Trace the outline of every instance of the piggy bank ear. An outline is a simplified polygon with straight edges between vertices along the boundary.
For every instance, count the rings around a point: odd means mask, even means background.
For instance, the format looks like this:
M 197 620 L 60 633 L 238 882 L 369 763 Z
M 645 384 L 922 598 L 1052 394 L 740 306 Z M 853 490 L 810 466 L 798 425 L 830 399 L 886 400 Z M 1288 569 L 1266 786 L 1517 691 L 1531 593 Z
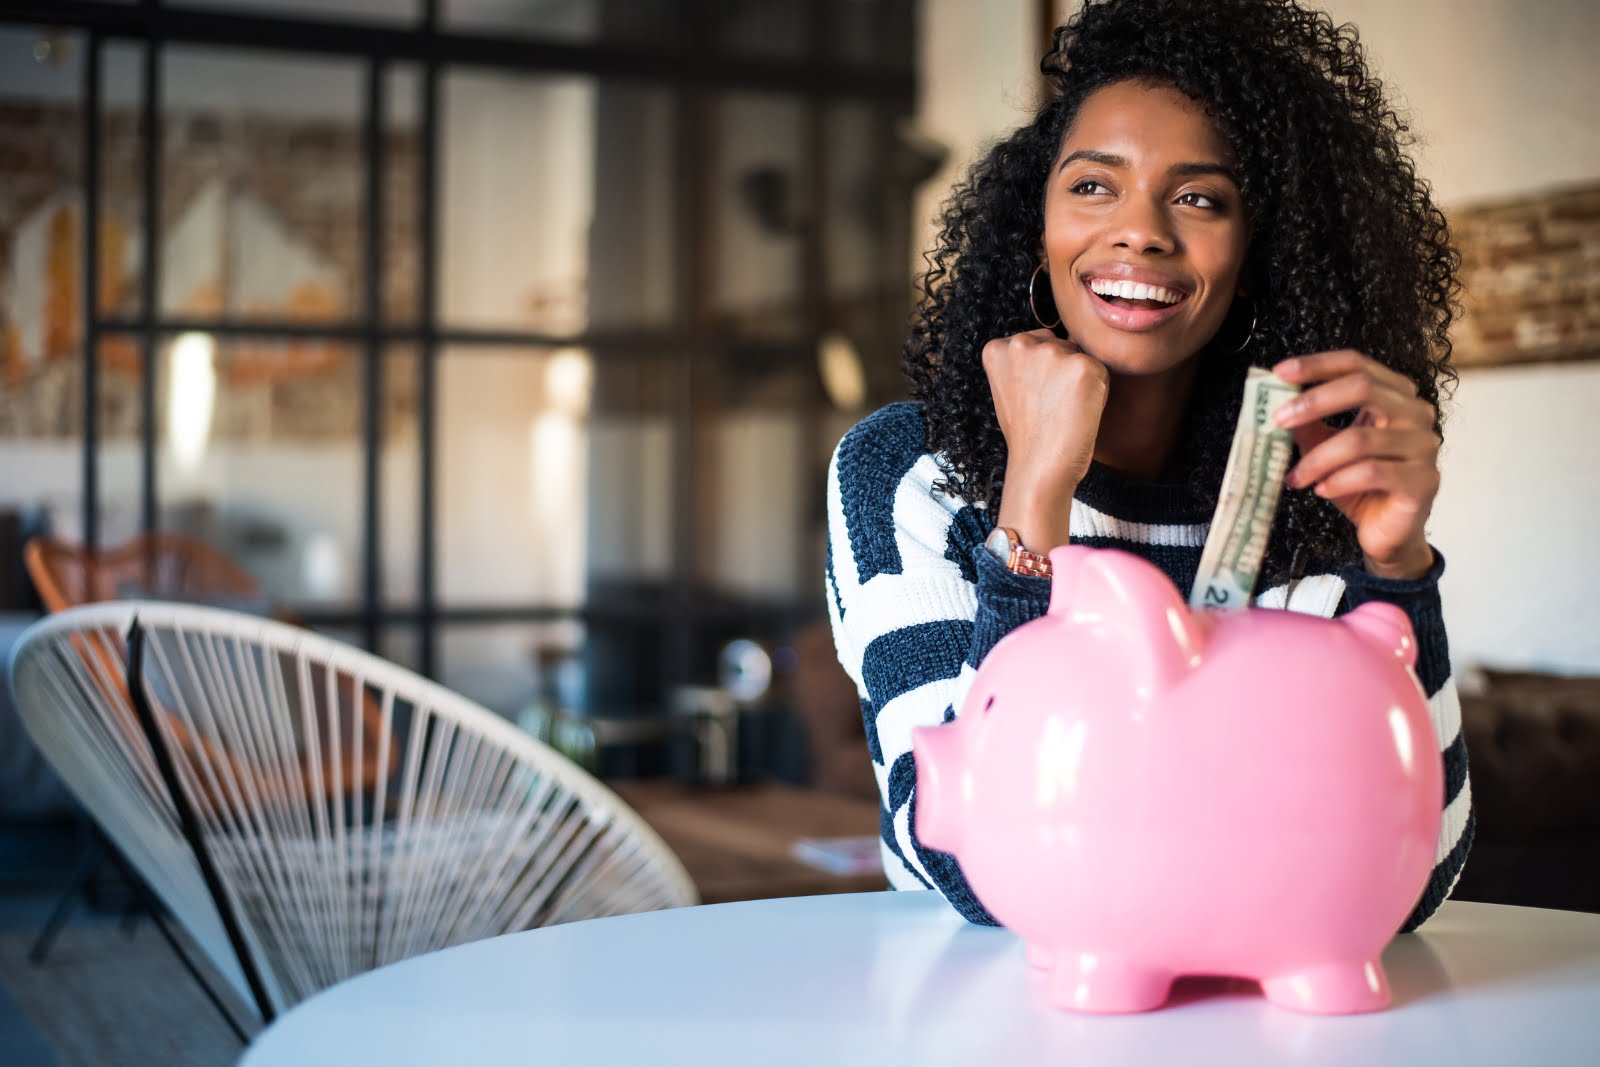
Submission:
M 1101 638 L 1121 651 L 1141 695 L 1169 688 L 1199 664 L 1209 626 L 1190 610 L 1175 586 L 1156 565 L 1123 551 L 1068 545 L 1051 552 L 1053 579 L 1050 612 L 1078 625 L 1094 628 Z
M 1414 667 L 1417 654 L 1415 636 L 1409 618 L 1402 609 L 1389 603 L 1370 602 L 1361 605 L 1344 615 L 1340 620 L 1367 643 L 1382 652 L 1398 659 L 1408 667 Z

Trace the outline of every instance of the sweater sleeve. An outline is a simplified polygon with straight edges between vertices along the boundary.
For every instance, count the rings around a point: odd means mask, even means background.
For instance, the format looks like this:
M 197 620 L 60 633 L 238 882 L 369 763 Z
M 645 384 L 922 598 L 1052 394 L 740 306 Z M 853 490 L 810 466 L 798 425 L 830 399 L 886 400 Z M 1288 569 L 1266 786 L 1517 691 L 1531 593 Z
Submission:
M 1443 763 L 1443 815 L 1434 868 L 1421 897 L 1401 931 L 1412 931 L 1422 924 L 1449 895 L 1461 873 L 1474 836 L 1475 822 L 1459 699 L 1452 674 L 1438 584 L 1444 568 L 1444 557 L 1435 550 L 1435 562 L 1428 573 L 1414 580 L 1397 580 L 1374 577 L 1357 564 L 1342 573 L 1345 587 L 1339 614 L 1371 601 L 1385 601 L 1401 608 L 1409 616 L 1418 644 L 1416 671 L 1427 697 Z
M 874 415 L 850 432 L 836 449 L 827 477 L 829 614 L 841 663 L 856 685 L 870 754 L 881 794 L 880 832 L 886 873 L 897 888 L 934 887 L 970 922 L 996 924 L 972 893 L 954 857 L 922 846 L 915 834 L 916 771 L 911 744 L 912 729 L 947 722 L 958 713 L 979 662 L 1005 633 L 1046 612 L 1049 580 L 1014 575 L 981 547 L 987 520 L 979 511 L 934 488 L 942 473 L 923 445 L 921 419 L 912 405 L 895 405 Z

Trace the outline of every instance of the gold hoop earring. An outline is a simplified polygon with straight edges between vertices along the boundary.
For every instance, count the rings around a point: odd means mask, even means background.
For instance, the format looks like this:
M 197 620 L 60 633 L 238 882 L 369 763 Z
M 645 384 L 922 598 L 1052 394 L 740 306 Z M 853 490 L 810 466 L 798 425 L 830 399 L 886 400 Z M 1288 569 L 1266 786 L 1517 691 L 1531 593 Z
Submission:
M 1035 286 L 1038 276 L 1044 269 L 1044 264 L 1042 263 L 1037 266 L 1030 279 L 1028 290 L 1028 302 L 1030 310 L 1037 323 L 1044 329 L 1053 329 L 1061 324 L 1059 309 L 1057 309 L 1057 319 L 1051 323 L 1046 323 L 1038 312 L 1035 297 Z
M 1253 298 L 1247 297 L 1242 298 L 1250 300 L 1252 314 L 1250 327 L 1243 341 L 1233 350 L 1235 355 L 1241 353 L 1246 349 L 1253 339 L 1254 331 L 1257 324 L 1257 306 Z

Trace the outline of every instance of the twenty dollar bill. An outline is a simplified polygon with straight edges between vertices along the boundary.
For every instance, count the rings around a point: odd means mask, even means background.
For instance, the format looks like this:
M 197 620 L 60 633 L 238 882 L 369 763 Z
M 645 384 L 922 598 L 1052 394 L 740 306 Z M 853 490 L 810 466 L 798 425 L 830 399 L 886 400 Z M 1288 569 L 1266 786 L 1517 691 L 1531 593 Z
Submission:
M 1299 389 L 1259 367 L 1248 370 L 1241 408 L 1219 496 L 1190 599 L 1190 607 L 1233 610 L 1247 607 L 1261 567 L 1293 445 L 1292 434 L 1275 423 L 1273 413 L 1299 393 Z

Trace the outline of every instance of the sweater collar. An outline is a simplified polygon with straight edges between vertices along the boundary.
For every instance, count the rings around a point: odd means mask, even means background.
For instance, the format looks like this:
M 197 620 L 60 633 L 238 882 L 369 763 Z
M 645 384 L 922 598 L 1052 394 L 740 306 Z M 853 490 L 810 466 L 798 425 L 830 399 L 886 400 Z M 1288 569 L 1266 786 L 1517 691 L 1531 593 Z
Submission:
M 1212 509 L 1205 501 L 1198 499 L 1188 485 L 1144 482 L 1135 480 L 1097 462 L 1093 462 L 1079 485 L 1075 498 L 1101 513 L 1126 521 L 1156 524 L 1179 524 L 1202 523 L 1210 520 Z

